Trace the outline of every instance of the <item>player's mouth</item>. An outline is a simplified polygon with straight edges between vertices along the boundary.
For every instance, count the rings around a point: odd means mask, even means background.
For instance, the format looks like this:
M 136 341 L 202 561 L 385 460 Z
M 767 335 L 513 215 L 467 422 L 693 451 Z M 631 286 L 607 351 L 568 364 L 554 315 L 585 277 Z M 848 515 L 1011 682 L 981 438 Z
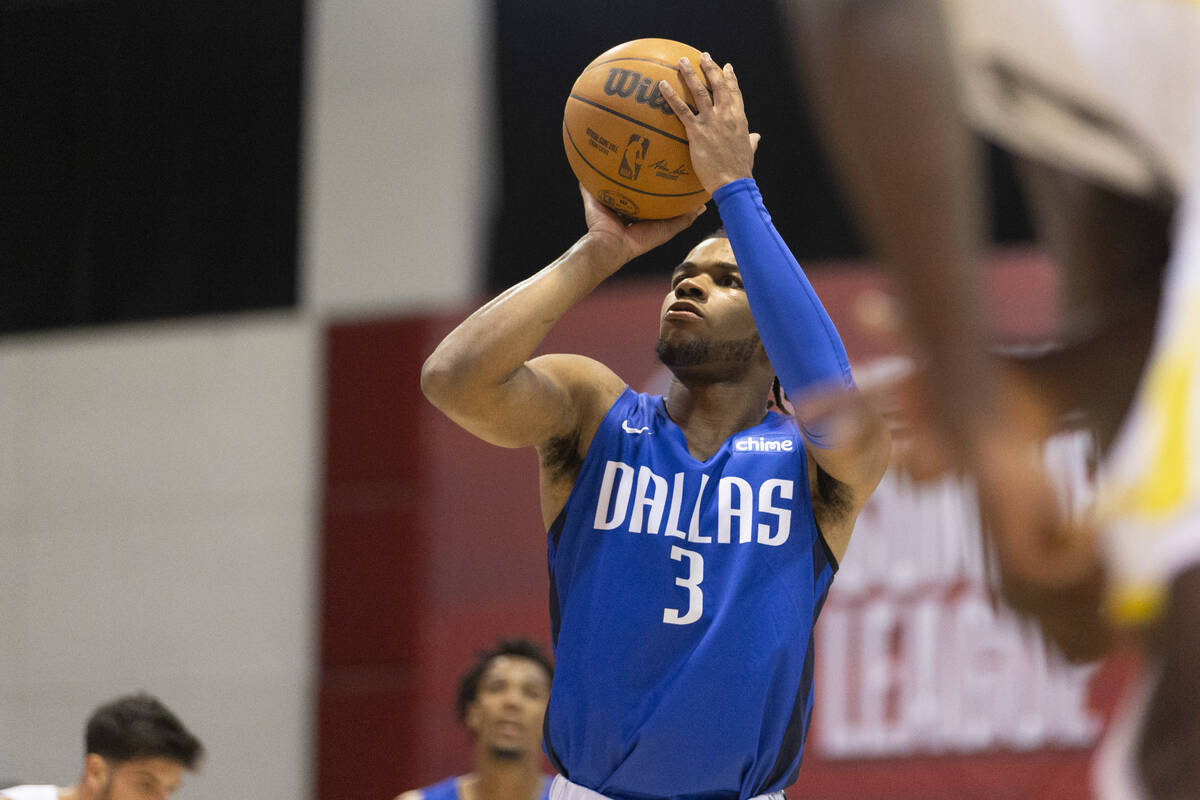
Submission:
M 509 720 L 499 720 L 496 726 L 498 731 L 503 734 L 519 736 L 524 734 L 525 730 L 525 726 L 520 722 Z
M 699 308 L 693 304 L 683 301 L 679 301 L 668 307 L 663 319 L 681 321 L 694 321 L 702 318 L 703 315 Z

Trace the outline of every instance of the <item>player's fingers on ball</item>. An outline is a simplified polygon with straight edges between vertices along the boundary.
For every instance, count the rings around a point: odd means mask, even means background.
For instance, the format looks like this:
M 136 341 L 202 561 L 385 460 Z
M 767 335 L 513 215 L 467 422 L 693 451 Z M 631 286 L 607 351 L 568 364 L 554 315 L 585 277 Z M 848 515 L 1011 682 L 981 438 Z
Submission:
M 724 74 L 721 69 L 712 58 L 709 53 L 705 52 L 701 58 L 701 67 L 708 82 L 715 102 L 717 101 L 719 95 L 723 97 L 725 93 L 725 85 Z
M 673 86 L 666 80 L 659 81 L 659 90 L 662 95 L 676 115 L 686 126 L 690 123 L 694 116 L 692 110 L 684 101 L 675 90 Z
M 726 63 L 722 70 L 726 95 L 734 105 L 737 111 L 741 112 L 744 108 L 744 100 L 741 92 L 739 83 L 731 63 Z
M 580 181 L 579 185 L 580 193 L 585 206 L 593 206 L 602 207 L 602 205 Z
M 679 70 L 686 86 L 692 94 L 697 107 L 701 111 L 712 107 L 712 99 L 707 88 L 689 59 L 682 57 L 679 63 Z

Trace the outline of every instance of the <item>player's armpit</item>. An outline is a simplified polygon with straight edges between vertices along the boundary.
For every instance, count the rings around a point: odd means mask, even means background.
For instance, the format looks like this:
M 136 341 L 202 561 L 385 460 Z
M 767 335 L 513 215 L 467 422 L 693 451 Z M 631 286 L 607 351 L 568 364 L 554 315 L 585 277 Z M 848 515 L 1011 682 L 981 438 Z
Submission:
M 829 547 L 839 562 L 846 548 L 857 516 L 882 478 L 891 457 L 891 436 L 886 422 L 868 399 L 855 389 L 840 389 L 835 392 L 803 400 L 795 406 L 797 419 L 820 420 L 824 435 L 821 440 L 828 447 L 819 447 L 806 438 L 806 448 L 811 458 L 810 490 L 818 523 Z

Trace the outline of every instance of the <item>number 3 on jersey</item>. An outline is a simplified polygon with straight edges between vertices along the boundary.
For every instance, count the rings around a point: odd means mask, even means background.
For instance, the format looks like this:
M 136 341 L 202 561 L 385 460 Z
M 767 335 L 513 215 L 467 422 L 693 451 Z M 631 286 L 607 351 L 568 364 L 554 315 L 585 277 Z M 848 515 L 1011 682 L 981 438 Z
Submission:
M 703 594 L 699 586 L 704 576 L 704 564 L 700 553 L 684 549 L 677 546 L 671 546 L 670 559 L 682 562 L 686 556 L 688 567 L 687 577 L 679 577 L 675 579 L 676 586 L 688 588 L 688 605 L 685 613 L 681 615 L 679 609 L 665 608 L 663 614 L 663 622 L 667 624 L 686 625 L 696 622 L 702 616 Z

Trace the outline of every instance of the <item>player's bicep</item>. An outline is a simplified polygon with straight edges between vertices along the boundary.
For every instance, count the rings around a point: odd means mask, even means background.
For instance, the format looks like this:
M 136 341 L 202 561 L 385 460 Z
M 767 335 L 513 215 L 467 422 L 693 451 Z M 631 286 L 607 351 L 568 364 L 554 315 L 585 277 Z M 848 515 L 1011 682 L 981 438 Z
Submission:
M 512 448 L 539 445 L 549 440 L 566 436 L 577 430 L 598 404 L 600 394 L 609 393 L 614 399 L 624 384 L 604 365 L 583 356 L 557 354 L 541 356 L 526 362 L 502 383 L 490 391 L 442 407 L 449 417 L 469 432 L 495 445 Z

